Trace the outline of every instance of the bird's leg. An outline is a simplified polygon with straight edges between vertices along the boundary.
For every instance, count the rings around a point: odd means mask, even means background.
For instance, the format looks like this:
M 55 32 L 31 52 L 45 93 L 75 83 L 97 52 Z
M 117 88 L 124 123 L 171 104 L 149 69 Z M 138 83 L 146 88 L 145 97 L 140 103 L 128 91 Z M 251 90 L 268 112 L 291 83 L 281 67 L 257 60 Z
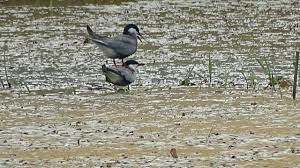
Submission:
M 124 60 L 122 58 L 122 65 L 124 65 Z

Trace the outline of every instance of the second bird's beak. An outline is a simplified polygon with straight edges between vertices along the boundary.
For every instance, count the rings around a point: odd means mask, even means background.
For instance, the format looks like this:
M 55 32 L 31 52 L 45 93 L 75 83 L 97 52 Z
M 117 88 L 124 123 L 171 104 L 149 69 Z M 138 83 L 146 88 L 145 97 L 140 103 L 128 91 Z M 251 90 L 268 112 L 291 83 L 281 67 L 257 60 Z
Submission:
M 142 63 L 139 63 L 138 66 L 144 66 L 146 64 Z

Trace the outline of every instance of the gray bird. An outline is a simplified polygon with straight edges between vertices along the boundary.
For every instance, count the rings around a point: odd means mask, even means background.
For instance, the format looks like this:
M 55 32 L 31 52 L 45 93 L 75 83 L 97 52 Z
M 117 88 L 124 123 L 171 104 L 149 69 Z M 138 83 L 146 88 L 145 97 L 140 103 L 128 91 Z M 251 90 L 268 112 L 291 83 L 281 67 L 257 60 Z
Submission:
M 121 59 L 122 59 L 122 63 L 124 64 L 123 59 L 135 53 L 137 49 L 137 40 L 138 38 L 141 42 L 142 40 L 140 39 L 144 37 L 140 34 L 139 29 L 135 24 L 129 24 L 125 26 L 125 27 L 122 35 L 114 37 L 107 37 L 96 34 L 90 27 L 91 26 L 87 25 L 87 30 L 91 40 L 102 49 L 104 53 L 108 58 L 112 58 L 115 65 L 116 65 L 115 60 L 116 58 Z
M 106 65 L 102 65 L 102 71 L 106 78 L 106 81 L 115 85 L 121 86 L 125 86 L 130 84 L 135 81 L 136 77 L 136 70 L 138 66 L 142 66 L 145 65 L 134 60 L 127 60 L 123 65 L 107 67 Z

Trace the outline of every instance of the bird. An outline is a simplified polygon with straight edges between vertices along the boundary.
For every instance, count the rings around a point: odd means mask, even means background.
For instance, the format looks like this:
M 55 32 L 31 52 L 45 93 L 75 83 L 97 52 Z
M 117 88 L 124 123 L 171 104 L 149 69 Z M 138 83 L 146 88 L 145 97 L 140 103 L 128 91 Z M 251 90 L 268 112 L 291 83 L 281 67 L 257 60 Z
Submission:
M 102 71 L 105 76 L 107 82 L 111 83 L 118 86 L 126 86 L 134 82 L 136 78 L 136 71 L 138 67 L 138 66 L 142 66 L 145 64 L 141 63 L 136 62 L 138 61 L 132 60 L 127 60 L 123 65 L 115 66 L 111 66 L 109 67 L 104 64 L 103 66 L 102 64 Z
M 96 34 L 91 28 L 88 24 L 87 27 L 87 31 L 90 37 L 91 41 L 92 41 L 102 49 L 104 53 L 108 58 L 112 58 L 113 60 L 114 65 L 116 65 L 115 60 L 116 59 L 122 59 L 122 64 L 124 64 L 124 60 L 123 59 L 133 54 L 137 51 L 137 39 L 138 39 L 142 42 L 143 37 L 137 25 L 133 24 L 128 24 L 124 27 L 123 34 L 118 36 L 112 37 L 108 37 Z

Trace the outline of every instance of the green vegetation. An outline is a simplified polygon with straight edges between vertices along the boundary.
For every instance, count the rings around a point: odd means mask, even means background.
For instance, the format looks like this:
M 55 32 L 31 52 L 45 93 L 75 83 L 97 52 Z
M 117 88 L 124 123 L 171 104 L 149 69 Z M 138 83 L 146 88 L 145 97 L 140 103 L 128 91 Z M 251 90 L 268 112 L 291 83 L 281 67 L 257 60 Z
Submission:
M 187 73 L 184 79 L 184 81 L 183 79 L 180 83 L 180 85 L 187 86 L 195 85 L 193 82 L 192 84 L 190 78 L 192 77 L 192 73 L 193 73 L 194 66 L 190 68 L 189 67 Z
M 266 58 L 265 58 L 262 60 L 257 59 L 257 61 L 263 70 L 265 75 L 267 75 L 269 80 L 269 86 L 271 86 L 275 91 L 275 85 L 276 85 L 280 82 L 278 81 L 282 78 L 274 76 L 273 72 L 268 61 L 267 62 Z

